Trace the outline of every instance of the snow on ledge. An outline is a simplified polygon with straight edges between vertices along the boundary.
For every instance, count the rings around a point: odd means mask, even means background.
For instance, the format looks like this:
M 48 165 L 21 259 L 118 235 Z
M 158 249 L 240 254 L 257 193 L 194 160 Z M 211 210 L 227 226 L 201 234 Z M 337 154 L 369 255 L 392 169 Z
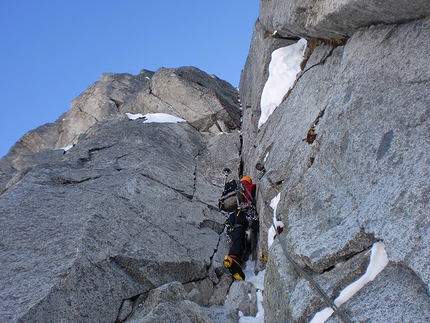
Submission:
M 64 153 L 68 151 L 69 150 L 74 147 L 74 144 L 71 144 L 65 147 L 58 148 L 55 150 L 64 150 Z
M 142 123 L 173 123 L 186 122 L 186 120 L 176 117 L 175 116 L 163 113 L 151 113 L 144 115 L 145 119 Z
M 144 118 L 144 115 L 140 114 L 125 113 L 127 117 L 131 120 L 142 119 Z
M 282 193 L 278 193 L 278 195 L 274 197 L 271 201 L 270 206 L 273 210 L 273 223 L 275 223 L 275 226 L 283 228 L 284 226 L 283 222 L 281 221 L 277 221 L 276 214 L 277 206 L 280 200 L 280 194 Z M 276 233 L 275 229 L 272 224 L 269 229 L 268 232 L 268 248 L 270 248 L 274 241 L 275 235 L 276 237 Z
M 373 245 L 371 251 L 371 255 L 369 264 L 367 269 L 364 275 L 341 291 L 339 295 L 333 302 L 338 306 L 340 306 L 348 300 L 354 295 L 369 282 L 374 280 L 377 275 L 385 268 L 389 261 L 385 250 L 385 246 L 383 242 L 378 242 Z M 328 307 L 315 314 L 310 323 L 323 323 L 333 314 L 333 310 L 329 307 Z
M 125 113 L 127 117 L 131 120 L 144 119 L 143 123 L 173 123 L 186 122 L 186 120 L 177 117 L 169 114 L 163 113 L 149 113 L 144 115 L 140 114 L 137 114 Z
M 300 64 L 303 60 L 305 50 L 308 42 L 302 38 L 295 44 L 277 49 L 272 52 L 271 59 L 269 66 L 269 75 L 262 92 L 260 104 L 261 110 L 261 115 L 258 124 L 258 129 L 268 120 L 269 116 L 273 113 L 277 106 L 281 103 L 283 98 L 294 84 L 296 80 L 296 76 L 301 70 Z

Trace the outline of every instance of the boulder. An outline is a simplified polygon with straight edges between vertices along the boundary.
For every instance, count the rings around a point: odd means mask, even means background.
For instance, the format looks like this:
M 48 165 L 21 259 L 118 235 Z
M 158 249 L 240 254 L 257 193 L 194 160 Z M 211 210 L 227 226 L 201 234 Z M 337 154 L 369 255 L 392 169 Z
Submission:
M 149 86 L 149 79 L 154 73 L 144 70 L 136 76 L 126 73 L 120 74 L 106 73 L 101 75 L 98 81 L 89 86 L 83 93 L 73 100 L 70 106 L 70 110 L 55 122 L 61 124 L 61 128 L 60 135 L 56 144 L 55 148 L 64 147 L 77 142 L 78 136 L 84 133 L 93 126 L 96 122 L 115 118 L 122 113 L 121 106 L 125 103 L 131 100 L 139 93 L 146 90 Z
M 160 68 L 154 75 L 151 80 L 151 93 L 165 102 L 176 112 L 178 116 L 184 119 L 201 131 L 208 131 L 214 124 L 219 126 L 216 133 L 225 130 L 223 125 L 216 123 L 221 119 L 228 129 L 239 129 L 240 125 L 240 114 L 237 90 L 226 82 L 219 79 L 213 75 L 208 75 L 196 68 L 190 67 L 186 68 L 170 69 Z
M 205 312 L 214 323 L 237 323 L 239 319 L 238 313 L 235 310 L 231 309 L 226 309 L 225 307 L 217 306 L 212 306 L 208 308 L 202 308 Z
M 182 322 L 186 323 L 199 322 L 211 323 L 213 322 L 206 314 L 200 306 L 186 298 L 187 294 L 182 284 L 178 282 L 172 282 L 159 287 L 149 292 L 147 297 L 138 304 L 136 310 L 123 322 L 132 323 L 173 322 Z
M 239 281 L 235 280 L 231 286 L 229 292 L 228 296 L 225 302 L 225 307 L 236 311 L 240 311 L 246 316 L 256 316 L 257 310 L 257 304 L 256 287 L 252 283 L 244 281 Z

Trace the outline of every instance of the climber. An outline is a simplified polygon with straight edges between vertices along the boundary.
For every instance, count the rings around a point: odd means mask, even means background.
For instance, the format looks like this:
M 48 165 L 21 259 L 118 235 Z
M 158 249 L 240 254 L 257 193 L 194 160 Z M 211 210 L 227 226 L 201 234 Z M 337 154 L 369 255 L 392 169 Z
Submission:
M 243 194 L 242 201 L 235 212 L 229 213 L 228 221 L 230 224 L 232 230 L 230 236 L 231 236 L 232 244 L 229 251 L 229 254 L 224 257 L 223 266 L 228 268 L 232 276 L 237 280 L 244 280 L 245 276 L 241 267 L 244 260 L 246 244 L 246 231 L 249 226 L 250 220 L 254 220 L 251 225 L 251 229 L 258 231 L 258 219 L 255 207 L 256 185 L 252 183 L 252 179 L 248 176 L 243 176 L 240 181 L 243 188 Z

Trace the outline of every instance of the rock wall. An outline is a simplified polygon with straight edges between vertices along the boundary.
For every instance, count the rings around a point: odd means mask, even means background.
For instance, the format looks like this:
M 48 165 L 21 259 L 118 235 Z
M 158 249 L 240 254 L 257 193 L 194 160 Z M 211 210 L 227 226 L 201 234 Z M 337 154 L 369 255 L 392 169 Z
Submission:
M 155 73 L 143 72 L 138 76 L 106 74 L 73 101 L 71 109 L 52 124 L 45 125 L 25 135 L 0 162 L 1 289 L 0 294 L 0 316 L 2 322 L 153 322 L 153 317 L 186 322 L 198 319 L 204 322 L 237 322 L 237 306 L 224 307 L 224 301 L 233 279 L 222 268 L 222 260 L 228 249 L 224 227 L 224 218 L 217 206 L 224 179 L 222 169 L 229 166 L 238 177 L 241 142 L 239 127 L 240 109 L 237 90 L 227 83 L 192 67 L 161 69 Z M 142 119 L 129 120 L 124 113 L 164 112 L 185 118 L 189 122 L 173 124 L 144 123 Z M 54 149 L 67 143 L 75 144 L 70 150 Z M 248 308 L 250 302 L 245 292 Z
M 194 67 L 142 71 L 139 75 L 105 74 L 72 102 L 71 107 L 55 123 L 44 125 L 24 135 L 0 161 L 0 253 L 1 271 L 0 316 L 4 322 L 140 322 L 167 321 L 238 322 L 238 309 L 247 315 L 255 315 L 255 290 L 250 284 L 233 282 L 220 265 L 228 247 L 223 231 L 224 217 L 216 210 L 223 179 L 221 170 L 226 167 L 251 175 L 257 181 L 260 228 L 259 251 L 268 256 L 267 263 L 259 258 L 256 269 L 266 269 L 264 298 L 265 322 L 306 322 L 327 305 L 287 260 L 278 240 L 268 248 L 268 232 L 273 220 L 272 198 L 281 194 L 275 217 L 285 224 L 281 236 L 291 257 L 334 299 L 339 292 L 366 272 L 373 243 L 383 241 L 389 265 L 340 308 L 355 322 L 424 322 L 430 320 L 430 219 L 428 211 L 430 186 L 429 132 L 430 128 L 429 64 L 430 6 L 429 1 L 300 1 L 262 0 L 238 93 L 231 85 Z M 309 44 L 296 84 L 262 127 L 258 128 L 261 93 L 268 76 L 268 66 L 272 50 L 295 43 L 303 36 Z M 145 124 L 140 120 L 127 120 L 125 113 L 145 113 L 165 112 L 187 120 L 178 124 Z M 224 301 L 228 290 L 233 301 Z M 334 315 L 327 322 L 340 322 Z M 73 144 L 70 150 L 57 149 Z M 239 109 L 238 94 L 244 110 Z
M 285 224 L 282 236 L 292 258 L 318 282 L 333 300 L 342 289 L 364 274 L 369 260 L 369 249 L 376 240 L 384 242 L 389 261 L 388 266 L 371 282 L 341 307 L 356 322 L 422 322 L 430 320 L 430 219 L 428 210 L 430 186 L 430 162 L 428 133 L 430 129 L 430 43 L 430 21 L 424 17 L 430 13 L 429 1 L 396 2 L 328 1 L 261 1 L 259 18 L 256 22 L 249 55 L 241 77 L 240 94 L 244 109 L 243 140 L 243 156 L 244 172 L 259 180 L 258 203 L 261 228 L 260 251 L 269 255 L 265 279 L 265 309 L 265 322 L 307 322 L 320 310 L 327 306 L 309 286 L 306 280 L 290 266 L 277 241 L 268 251 L 266 236 L 273 219 L 273 211 L 269 204 L 277 194 L 281 196 L 275 216 Z M 295 37 L 307 37 L 308 47 L 304 67 L 290 93 L 261 128 L 257 128 L 260 111 L 259 100 L 268 72 L 268 64 L 272 50 L 287 45 Z M 329 322 L 340 322 L 334 315 Z

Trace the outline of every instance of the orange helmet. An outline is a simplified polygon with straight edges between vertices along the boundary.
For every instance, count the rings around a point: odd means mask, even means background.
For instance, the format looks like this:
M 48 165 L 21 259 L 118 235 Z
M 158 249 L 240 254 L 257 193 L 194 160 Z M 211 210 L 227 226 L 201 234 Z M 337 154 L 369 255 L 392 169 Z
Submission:
M 252 184 L 252 179 L 248 176 L 243 176 L 241 179 L 241 181 L 245 181 L 250 184 Z

